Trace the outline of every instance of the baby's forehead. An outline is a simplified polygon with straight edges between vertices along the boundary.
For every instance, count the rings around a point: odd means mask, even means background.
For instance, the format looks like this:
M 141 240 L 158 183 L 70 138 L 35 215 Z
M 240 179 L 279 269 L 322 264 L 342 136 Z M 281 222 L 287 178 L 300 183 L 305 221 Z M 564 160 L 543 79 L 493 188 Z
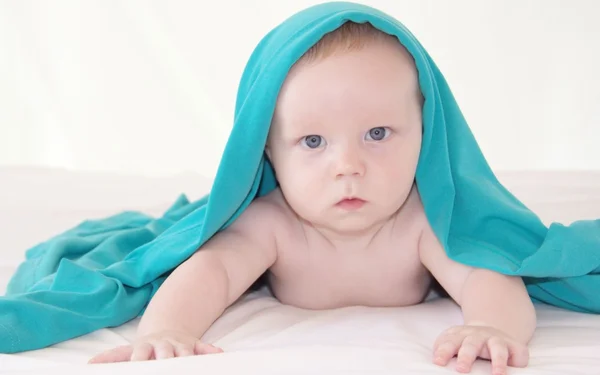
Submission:
M 271 128 L 279 128 L 281 117 L 288 117 L 293 112 L 295 118 L 319 118 L 319 110 L 324 104 L 317 95 L 328 89 L 334 94 L 329 97 L 337 95 L 336 85 L 346 85 L 347 89 L 357 93 L 354 97 L 361 101 L 357 104 L 366 109 L 376 110 L 394 105 L 393 101 L 398 100 L 399 90 L 404 98 L 414 93 L 420 97 L 420 89 L 413 57 L 396 37 L 385 33 L 368 24 L 347 23 L 333 32 L 326 35 L 303 55 L 290 69 L 279 94 Z M 370 62 L 366 64 L 373 68 L 361 73 L 365 68 L 364 61 L 345 70 L 345 76 L 336 68 L 336 64 L 345 64 L 347 55 L 353 55 Z M 376 103 L 365 103 L 370 100 L 359 93 L 364 86 L 366 92 L 377 94 Z M 323 63 L 329 67 L 325 70 L 312 68 Z M 339 78 L 328 81 L 330 73 Z M 298 124 L 285 122 L 286 128 L 290 125 L 298 126 Z M 392 74 L 396 76 L 393 80 L 388 78 Z M 324 108 L 323 112 L 329 112 L 328 108 Z M 386 97 L 385 92 L 391 93 Z
M 284 81 L 284 86 L 291 80 L 296 80 L 297 75 L 306 76 L 303 72 L 305 68 L 319 64 L 324 62 L 330 66 L 340 65 L 348 63 L 339 56 L 356 55 L 352 52 L 370 51 L 361 55 L 361 59 L 369 60 L 371 70 L 383 70 L 380 75 L 403 75 L 407 85 L 418 86 L 418 73 L 414 57 L 396 36 L 390 35 L 372 26 L 368 23 L 360 24 L 349 22 L 339 28 L 326 35 L 304 53 L 291 67 Z M 318 80 L 325 80 L 329 77 L 320 75 Z M 362 65 L 361 70 L 366 69 Z M 389 66 L 393 67 L 391 72 Z M 352 73 L 361 74 L 360 72 Z
M 331 103 L 339 103 L 346 99 L 354 100 L 354 105 L 369 108 L 376 108 L 388 106 L 410 97 L 410 99 L 420 96 L 421 92 L 418 79 L 418 74 L 410 55 L 397 53 L 398 50 L 391 52 L 380 52 L 386 47 L 366 50 L 357 54 L 348 54 L 341 53 L 335 56 L 324 57 L 310 62 L 294 66 L 288 73 L 280 90 L 277 100 L 277 108 L 287 112 L 312 112 Z M 354 56 L 345 58 L 349 55 Z

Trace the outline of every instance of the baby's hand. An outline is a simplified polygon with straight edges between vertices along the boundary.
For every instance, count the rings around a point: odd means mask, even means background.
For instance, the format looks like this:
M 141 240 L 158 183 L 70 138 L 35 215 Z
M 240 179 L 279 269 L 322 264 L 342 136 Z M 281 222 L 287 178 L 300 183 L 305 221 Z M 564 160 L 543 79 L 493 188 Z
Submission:
M 196 355 L 218 353 L 223 352 L 223 350 L 210 344 L 203 343 L 195 337 L 181 332 L 173 332 L 165 331 L 139 338 L 133 344 L 121 346 L 108 350 L 97 355 L 90 359 L 88 363 L 105 363 L 129 361 L 139 361 Z
M 444 367 L 456 354 L 457 358 L 456 371 L 461 372 L 470 372 L 472 365 L 477 358 L 491 359 L 493 375 L 505 375 L 507 366 L 520 367 L 526 367 L 529 359 L 528 347 L 510 338 L 502 332 L 491 327 L 472 325 L 470 326 L 463 326 L 451 327 L 439 336 L 434 345 L 434 363 Z

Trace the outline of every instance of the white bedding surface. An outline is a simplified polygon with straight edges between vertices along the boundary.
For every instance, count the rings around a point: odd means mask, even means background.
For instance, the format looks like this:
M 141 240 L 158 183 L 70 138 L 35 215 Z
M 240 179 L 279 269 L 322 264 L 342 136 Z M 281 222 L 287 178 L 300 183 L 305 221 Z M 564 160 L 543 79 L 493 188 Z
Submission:
M 165 373 L 324 374 L 452 374 L 453 361 L 446 369 L 431 364 L 431 345 L 439 333 L 447 326 L 461 323 L 461 312 L 450 300 L 436 299 L 414 307 L 377 309 L 360 307 L 323 311 L 308 311 L 282 305 L 264 290 L 248 296 L 231 307 L 206 333 L 205 340 L 217 344 L 226 351 L 222 354 L 137 363 L 126 363 L 90 366 L 84 363 L 99 351 L 129 342 L 135 334 L 137 319 L 115 329 L 105 329 L 44 349 L 11 355 L 0 355 L 0 373 L 93 374 Z M 52 169 L 0 168 L 0 293 L 28 247 L 85 219 L 106 216 L 123 210 L 138 209 L 155 215 L 168 207 L 180 193 L 185 192 L 194 200 L 209 190 L 210 182 L 200 176 L 189 174 L 160 179 L 95 173 L 78 173 Z M 527 369 L 511 369 L 510 374 L 600 374 L 600 316 L 575 313 L 538 305 L 539 327 L 531 344 L 531 363 Z M 556 221 L 567 223 L 577 219 L 600 219 L 600 172 L 498 172 L 499 179 L 547 222 Z M 488 361 L 477 361 L 471 374 L 491 374 Z

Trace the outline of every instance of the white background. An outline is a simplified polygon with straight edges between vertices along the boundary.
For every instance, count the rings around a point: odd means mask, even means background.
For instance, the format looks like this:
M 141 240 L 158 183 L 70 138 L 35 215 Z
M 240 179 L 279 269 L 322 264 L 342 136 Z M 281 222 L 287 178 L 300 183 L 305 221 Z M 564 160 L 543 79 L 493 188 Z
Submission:
M 294 12 L 320 1 L 301 0 L 137 1 L 33 1 L 15 0 L 0 2 L 0 165 L 54 166 L 69 169 L 155 175 L 169 175 L 186 171 L 199 172 L 212 178 L 231 127 L 237 85 L 249 55 L 264 34 Z M 406 25 L 426 47 L 446 77 L 472 129 L 493 169 L 600 169 L 600 89 L 600 2 L 589 0 L 417 0 L 366 0 L 362 2 L 390 13 Z

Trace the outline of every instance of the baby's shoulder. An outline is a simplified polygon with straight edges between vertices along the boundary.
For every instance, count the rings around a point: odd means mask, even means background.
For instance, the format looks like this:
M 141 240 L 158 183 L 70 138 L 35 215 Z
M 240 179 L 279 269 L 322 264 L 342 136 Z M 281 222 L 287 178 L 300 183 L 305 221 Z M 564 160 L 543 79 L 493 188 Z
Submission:
M 423 204 L 416 184 L 414 184 L 405 202 L 394 218 L 395 222 L 395 228 L 402 231 L 402 235 L 412 234 L 418 236 L 419 238 L 428 225 Z
M 278 188 L 265 195 L 254 199 L 249 205 L 232 224 L 232 227 L 239 230 L 265 234 L 265 232 L 274 235 L 283 230 L 290 221 L 290 214 L 287 209 L 282 195 Z

